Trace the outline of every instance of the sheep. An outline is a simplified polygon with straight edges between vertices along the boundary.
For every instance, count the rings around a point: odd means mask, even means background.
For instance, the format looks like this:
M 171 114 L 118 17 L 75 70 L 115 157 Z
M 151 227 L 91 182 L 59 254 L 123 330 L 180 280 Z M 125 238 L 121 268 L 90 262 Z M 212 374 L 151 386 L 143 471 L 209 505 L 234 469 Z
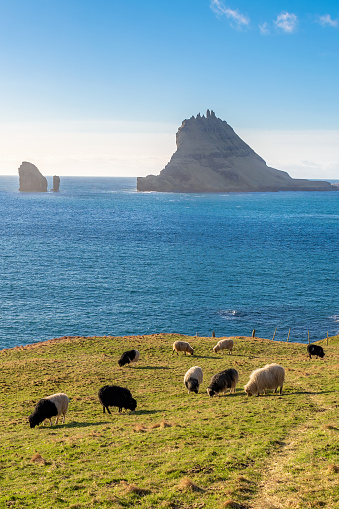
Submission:
M 137 402 L 132 396 L 130 391 L 126 388 L 121 387 L 114 385 L 106 385 L 99 389 L 98 396 L 99 400 L 103 407 L 103 413 L 105 413 L 105 408 L 110 415 L 111 413 L 108 407 L 110 406 L 114 406 L 118 407 L 120 413 L 123 408 L 133 411 L 137 408 Z
M 202 383 L 203 379 L 203 373 L 201 367 L 197 366 L 194 366 L 189 369 L 186 373 L 184 377 L 184 383 L 189 393 L 191 392 L 198 393 L 199 389 L 199 385 Z
M 316 355 L 318 359 L 319 357 L 322 358 L 326 355 L 325 354 L 323 349 L 321 346 L 313 344 L 308 344 L 307 346 L 307 350 L 310 360 L 312 357 L 310 356 L 315 355 Z
M 233 347 L 234 344 L 232 339 L 223 339 L 225 340 L 220 340 L 213 348 L 214 353 L 218 353 L 220 351 L 227 350 L 228 348 L 230 354 L 232 353 Z
M 261 392 L 265 393 L 266 390 L 274 390 L 274 394 L 276 392 L 278 387 L 280 387 L 280 394 L 282 394 L 283 384 L 284 384 L 285 372 L 283 367 L 277 364 L 273 363 L 267 365 L 262 368 L 255 370 L 251 373 L 249 381 L 244 387 L 244 389 L 248 396 L 257 395 L 258 397 Z
M 180 341 L 176 341 L 173 343 L 173 347 L 172 356 L 174 352 L 176 352 L 178 356 L 178 352 L 184 352 L 185 356 L 187 351 L 189 353 L 192 355 L 193 355 L 194 351 L 192 347 L 190 346 L 188 342 Z
M 123 354 L 122 354 L 118 362 L 119 366 L 121 367 L 127 364 L 134 363 L 136 363 L 139 359 L 140 355 L 138 350 L 135 349 L 124 352 Z
M 220 372 L 212 377 L 209 387 L 207 388 L 207 392 L 211 398 L 212 397 L 217 394 L 223 393 L 226 394 L 226 390 L 229 388 L 231 392 L 235 393 L 235 388 L 238 381 L 239 377 L 237 370 L 231 368 Z
M 51 426 L 52 424 L 52 417 L 56 416 L 55 424 L 57 424 L 60 416 L 63 415 L 63 423 L 65 423 L 65 416 L 67 412 L 69 403 L 69 399 L 66 394 L 62 393 L 57 393 L 39 400 L 35 407 L 34 411 L 29 417 L 30 428 L 33 428 L 41 423 L 45 421 L 45 419 L 49 419 Z

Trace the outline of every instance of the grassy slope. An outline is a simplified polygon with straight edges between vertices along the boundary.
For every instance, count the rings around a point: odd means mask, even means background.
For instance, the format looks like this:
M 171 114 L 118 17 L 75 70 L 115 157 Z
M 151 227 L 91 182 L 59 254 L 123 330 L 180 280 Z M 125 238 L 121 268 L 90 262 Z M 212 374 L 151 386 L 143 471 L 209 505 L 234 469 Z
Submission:
M 0 462 L 0 507 L 22 508 L 26 507 L 117 508 L 123 507 L 208 508 L 339 508 L 338 406 L 339 336 L 322 341 L 326 354 L 325 358 L 308 360 L 305 345 L 239 337 L 235 339 L 233 356 L 212 353 L 212 347 L 217 341 L 212 338 L 183 337 L 195 348 L 195 356 L 172 355 L 172 342 L 181 336 L 168 334 L 118 338 L 66 338 L 0 352 L 0 407 L 2 415 Z M 242 390 L 250 371 L 269 362 L 277 362 L 285 367 L 286 379 L 283 396 L 270 394 L 249 399 Z M 58 391 L 67 393 L 71 400 L 65 425 L 29 428 L 27 418 L 40 398 Z M 109 382 L 128 387 L 138 402 L 137 411 L 119 414 L 114 407 L 111 415 L 103 414 L 97 398 L 98 389 Z M 240 372 L 236 395 L 209 399 L 206 391 L 211 375 L 232 366 Z M 201 393 L 188 395 L 182 382 L 186 369 L 199 364 L 205 373 Z M 122 351 L 136 347 L 141 353 L 137 367 L 118 368 L 117 361 Z

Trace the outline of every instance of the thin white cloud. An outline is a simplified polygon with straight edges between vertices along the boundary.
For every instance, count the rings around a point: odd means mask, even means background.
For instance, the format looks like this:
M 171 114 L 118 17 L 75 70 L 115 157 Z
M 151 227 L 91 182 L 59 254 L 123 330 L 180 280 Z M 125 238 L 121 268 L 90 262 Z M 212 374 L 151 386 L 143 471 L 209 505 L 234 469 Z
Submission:
M 220 0 L 211 0 L 210 6 L 213 12 L 214 12 L 218 15 L 225 15 L 230 21 L 235 23 L 239 27 L 248 26 L 251 20 L 245 15 L 241 14 L 238 10 L 234 10 L 226 7 Z
M 259 29 L 261 34 L 264 35 L 268 35 L 270 34 L 270 30 L 269 26 L 267 22 L 266 22 L 261 25 L 259 25 Z
M 338 25 L 338 20 L 333 20 L 329 14 L 325 14 L 325 15 L 319 17 L 318 21 L 321 25 L 325 27 L 328 26 L 333 27 L 337 27 Z
M 276 20 L 274 22 L 276 26 L 276 27 L 280 29 L 286 33 L 292 33 L 296 30 L 298 23 L 298 19 L 296 15 L 292 13 L 284 12 L 282 12 L 282 13 L 278 15 Z

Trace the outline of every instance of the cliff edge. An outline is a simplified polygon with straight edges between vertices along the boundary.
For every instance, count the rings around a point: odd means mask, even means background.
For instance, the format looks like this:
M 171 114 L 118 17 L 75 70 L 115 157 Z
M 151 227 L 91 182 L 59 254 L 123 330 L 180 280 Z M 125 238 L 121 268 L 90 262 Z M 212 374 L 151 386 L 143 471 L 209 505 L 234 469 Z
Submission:
M 137 191 L 177 192 L 232 192 L 277 191 L 336 191 L 336 187 L 325 181 L 311 181 L 304 179 L 293 179 L 285 172 L 267 166 L 265 161 L 248 146 L 234 131 L 228 123 L 216 117 L 213 111 L 207 110 L 206 116 L 198 114 L 183 122 L 176 135 L 177 149 L 168 163 L 158 176 L 152 175 L 137 178 Z

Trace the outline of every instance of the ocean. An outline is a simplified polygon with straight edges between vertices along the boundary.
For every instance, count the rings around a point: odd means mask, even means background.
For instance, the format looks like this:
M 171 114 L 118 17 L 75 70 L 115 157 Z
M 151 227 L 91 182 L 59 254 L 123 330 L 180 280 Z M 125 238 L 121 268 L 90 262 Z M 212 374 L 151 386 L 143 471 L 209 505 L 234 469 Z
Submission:
M 18 193 L 18 177 L 0 177 L 1 310 L 0 331 L 0 349 L 22 345 L 62 336 L 137 335 L 165 332 L 204 336 L 218 336 L 251 335 L 254 328 L 258 337 L 272 338 L 275 332 L 275 340 L 286 341 L 290 329 L 290 341 L 308 343 L 308 334 L 311 342 L 339 333 L 339 284 L 338 280 L 339 214 L 339 192 L 305 192 L 205 194 L 137 193 L 135 178 L 83 178 L 61 177 L 60 193 Z

